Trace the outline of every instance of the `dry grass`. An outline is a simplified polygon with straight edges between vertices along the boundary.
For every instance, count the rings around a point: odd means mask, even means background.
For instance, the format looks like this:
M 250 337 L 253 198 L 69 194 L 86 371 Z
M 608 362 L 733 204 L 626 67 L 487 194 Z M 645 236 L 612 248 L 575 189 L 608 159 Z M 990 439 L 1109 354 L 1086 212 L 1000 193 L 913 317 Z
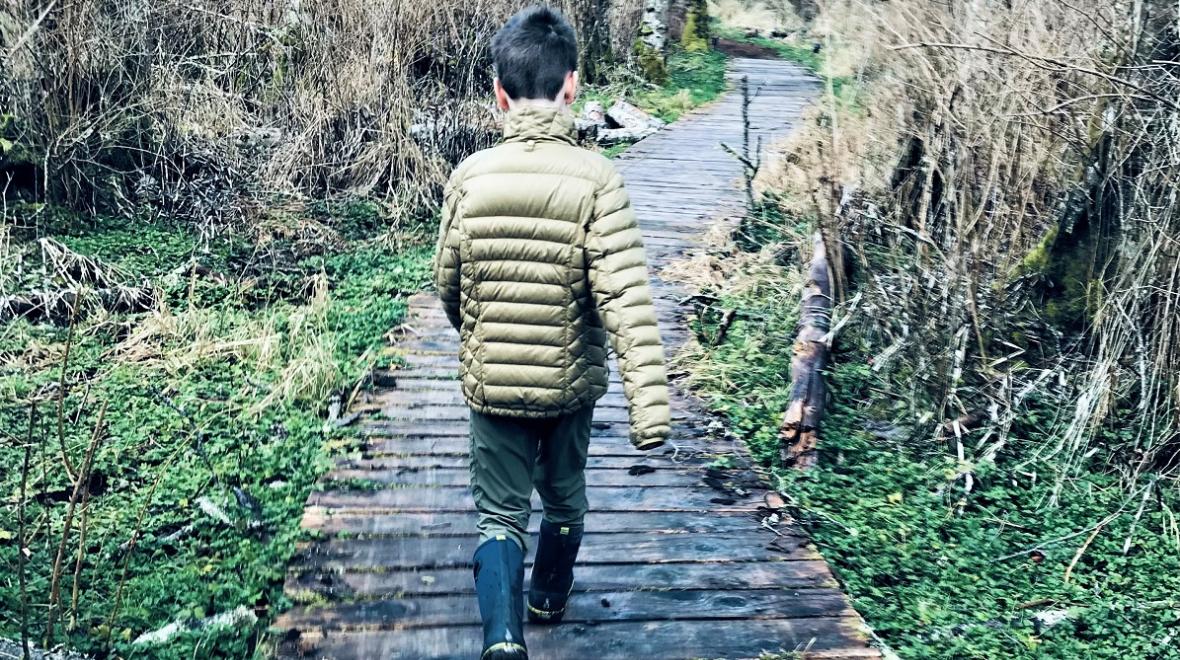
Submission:
M 78 209 L 131 214 L 147 210 L 214 226 L 255 215 L 258 210 L 289 196 L 347 191 L 389 198 L 408 214 L 429 208 L 452 162 L 495 139 L 490 118 L 488 41 L 507 15 L 529 3 L 522 0 L 410 2 L 232 0 L 218 3 L 169 0 L 108 4 L 93 0 L 49 4 L 28 0 L 0 7 L 0 106 L 13 115 L 6 135 L 20 148 L 0 172 L 11 174 L 32 190 L 18 191 L 33 198 L 66 203 Z M 560 4 L 578 26 L 588 67 L 629 52 L 639 0 L 568 0 Z
M 801 30 L 806 26 L 788 0 L 709 0 L 709 14 L 723 25 L 745 31 L 753 31 L 764 36 L 777 32 L 792 32 Z
M 1121 447 L 1105 447 L 1113 463 L 1128 471 L 1175 468 L 1180 420 L 1180 214 L 1175 193 L 1180 175 L 1180 82 L 1174 62 L 1179 46 L 1176 3 L 1053 0 L 1033 3 L 829 0 L 814 29 L 844 57 L 829 65 L 870 81 L 868 93 L 851 103 L 828 97 L 789 150 L 790 167 L 778 174 L 780 185 L 790 191 L 794 213 L 818 217 L 829 240 L 842 240 L 864 295 L 866 334 L 887 359 L 882 367 L 914 375 L 912 387 L 942 404 L 928 419 L 932 423 L 983 410 L 989 426 L 976 450 L 983 457 L 1001 448 L 1021 406 L 1031 396 L 1056 400 L 1069 410 L 1060 430 L 1061 445 L 1046 448 L 1043 457 L 1071 467 L 1100 449 L 1093 441 L 1097 429 L 1124 428 Z

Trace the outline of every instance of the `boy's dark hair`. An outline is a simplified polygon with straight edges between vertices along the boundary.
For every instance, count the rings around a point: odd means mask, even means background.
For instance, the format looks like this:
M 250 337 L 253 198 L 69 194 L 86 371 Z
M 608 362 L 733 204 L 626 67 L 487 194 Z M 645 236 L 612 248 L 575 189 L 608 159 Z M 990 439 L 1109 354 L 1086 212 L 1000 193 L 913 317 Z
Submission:
M 512 16 L 493 38 L 491 46 L 496 75 L 508 96 L 514 99 L 554 99 L 561 91 L 566 75 L 577 68 L 577 38 L 573 29 L 560 13 L 546 6 L 534 6 L 523 10 Z

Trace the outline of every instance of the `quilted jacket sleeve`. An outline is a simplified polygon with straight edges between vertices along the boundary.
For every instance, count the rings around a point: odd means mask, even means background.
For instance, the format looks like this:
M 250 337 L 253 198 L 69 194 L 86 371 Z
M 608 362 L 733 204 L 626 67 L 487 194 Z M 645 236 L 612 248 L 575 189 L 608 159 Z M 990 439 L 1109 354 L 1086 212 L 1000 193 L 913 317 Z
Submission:
M 670 433 L 670 409 L 664 353 L 650 292 L 646 257 L 639 228 L 621 177 L 615 172 L 609 183 L 598 192 L 594 214 L 586 235 L 588 274 L 595 302 L 616 353 L 630 411 L 631 441 L 639 450 L 661 446 Z
M 436 288 L 450 323 L 458 330 L 461 324 L 460 301 L 460 266 L 457 208 L 457 194 L 454 187 L 448 183 L 444 196 L 439 235 L 434 264 L 434 279 Z

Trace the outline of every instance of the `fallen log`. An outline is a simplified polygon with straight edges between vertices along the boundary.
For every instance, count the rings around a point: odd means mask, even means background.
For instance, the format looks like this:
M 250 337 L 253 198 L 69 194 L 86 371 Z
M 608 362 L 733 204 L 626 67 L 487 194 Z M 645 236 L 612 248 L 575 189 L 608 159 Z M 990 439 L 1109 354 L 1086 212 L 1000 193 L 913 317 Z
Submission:
M 24 292 L 0 297 L 0 326 L 21 317 L 32 323 L 48 323 L 63 326 L 69 323 L 75 309 L 79 309 L 81 314 L 85 315 L 100 309 L 108 313 L 137 313 L 149 311 L 156 307 L 162 295 L 154 288 L 144 284 L 143 286 L 114 286 L 96 289 L 86 289 L 79 287 L 68 289 Z
M 575 123 L 581 140 L 597 142 L 600 146 L 613 146 L 618 144 L 636 142 L 658 131 L 665 125 L 663 121 L 624 101 L 618 101 L 606 110 L 599 102 L 589 101 Z
M 780 454 L 783 464 L 799 468 L 806 468 L 815 465 L 820 423 L 824 413 L 826 400 L 826 386 L 822 375 L 829 362 L 830 345 L 829 332 L 831 321 L 832 299 L 831 274 L 822 235 L 817 231 L 813 239 L 813 250 L 808 277 L 802 293 L 801 312 L 791 366 L 791 396 L 780 430 Z

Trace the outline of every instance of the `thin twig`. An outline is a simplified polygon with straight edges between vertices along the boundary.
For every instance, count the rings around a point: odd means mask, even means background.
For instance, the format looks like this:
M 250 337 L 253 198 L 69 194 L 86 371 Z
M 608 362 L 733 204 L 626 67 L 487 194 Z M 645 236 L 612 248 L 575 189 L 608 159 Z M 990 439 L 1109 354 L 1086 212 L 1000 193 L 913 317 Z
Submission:
M 891 50 L 900 50 L 920 48 L 939 48 L 978 51 L 1021 58 L 1040 68 L 1051 70 L 1048 65 L 1055 66 L 1057 70 L 1072 71 L 1100 78 L 1134 90 L 1179 112 L 1180 104 L 1122 77 L 1069 63 L 1058 59 L 1024 53 L 1007 47 L 991 47 L 971 44 L 932 42 L 920 42 L 895 46 Z
M 1075 554 L 1064 574 L 1063 583 L 1068 584 L 1070 581 L 1072 572 L 1078 562 L 1086 550 L 1105 525 L 1099 524 L 1093 531 Z
M 76 322 L 78 310 L 81 300 L 81 296 L 76 294 L 71 314 L 59 377 L 57 397 L 57 434 L 65 470 L 71 481 L 75 481 L 77 476 L 68 454 L 64 433 L 64 403 L 66 388 L 66 379 L 71 351 L 76 329 Z
M 93 458 L 103 436 L 102 432 L 107 406 L 105 401 L 99 411 L 97 419 L 82 467 L 75 482 L 67 510 L 62 535 L 53 566 L 48 607 L 44 645 L 47 649 L 52 646 L 56 621 L 57 607 L 60 603 L 60 585 L 63 563 L 72 525 L 74 513 L 85 481 L 88 481 Z
M 29 640 L 27 583 L 26 568 L 27 559 L 26 554 L 27 541 L 26 536 L 26 510 L 27 486 L 36 417 L 36 401 L 30 404 L 28 430 L 28 436 L 24 445 L 18 508 L 18 568 L 19 594 L 21 610 L 21 637 L 23 656 L 23 660 L 30 660 L 31 656 Z

